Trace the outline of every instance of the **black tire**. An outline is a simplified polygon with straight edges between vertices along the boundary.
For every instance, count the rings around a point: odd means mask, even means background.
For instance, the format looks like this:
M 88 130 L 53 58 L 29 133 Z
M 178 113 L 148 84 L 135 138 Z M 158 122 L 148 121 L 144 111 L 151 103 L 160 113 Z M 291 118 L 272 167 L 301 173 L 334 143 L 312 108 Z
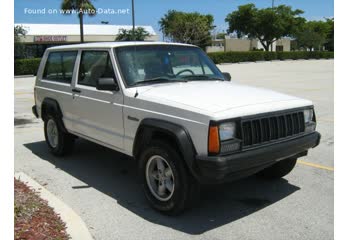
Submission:
M 61 120 L 51 115 L 47 115 L 45 119 L 44 124 L 44 129 L 45 139 L 48 146 L 50 150 L 50 152 L 56 156 L 63 156 L 69 153 L 73 150 L 74 144 L 74 136 L 68 133 L 66 133 L 62 127 L 62 123 L 60 122 Z M 48 136 L 48 122 L 53 120 L 57 127 L 57 133 L 58 139 L 57 144 L 58 145 L 54 146 L 50 143 Z
M 199 195 L 199 185 L 198 183 L 189 172 L 185 165 L 184 161 L 178 151 L 167 142 L 159 141 L 152 141 L 141 153 L 139 159 L 139 171 L 145 195 L 151 206 L 162 213 L 168 215 L 178 215 L 185 209 L 191 207 Z M 152 157 L 157 155 L 160 156 L 166 160 L 171 169 L 173 174 L 174 190 L 170 199 L 161 201 L 153 195 L 147 181 L 146 171 L 147 163 Z
M 285 176 L 291 172 L 295 166 L 297 161 L 297 158 L 287 158 L 289 159 L 282 160 L 267 168 L 257 173 L 257 176 L 267 179 L 277 179 L 281 178 Z

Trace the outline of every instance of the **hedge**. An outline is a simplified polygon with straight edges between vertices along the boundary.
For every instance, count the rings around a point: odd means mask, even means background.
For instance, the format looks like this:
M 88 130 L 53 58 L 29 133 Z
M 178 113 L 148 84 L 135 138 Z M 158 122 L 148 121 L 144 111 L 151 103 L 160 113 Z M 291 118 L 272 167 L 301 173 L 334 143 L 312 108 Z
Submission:
M 261 61 L 282 60 L 291 59 L 295 60 L 300 59 L 330 59 L 334 58 L 334 52 L 320 51 L 306 52 L 308 51 L 288 52 L 275 52 L 253 51 L 247 51 L 245 52 L 220 52 L 208 53 L 209 56 L 216 64 L 225 63 L 250 62 Z M 39 58 L 34 58 L 32 59 L 19 59 L 15 60 L 14 65 L 14 71 L 15 75 L 36 75 L 41 59 Z
M 41 59 L 39 58 L 35 58 L 31 59 L 18 59 L 14 61 L 14 74 L 17 75 L 36 75 L 38 69 L 40 64 Z
M 320 51 L 306 52 L 308 51 L 288 52 L 274 52 L 252 51 L 247 51 L 245 52 L 220 52 L 208 53 L 209 56 L 216 64 L 225 63 L 250 62 L 261 61 L 282 60 L 291 59 L 295 60 L 300 59 L 330 59 L 334 58 L 334 52 Z

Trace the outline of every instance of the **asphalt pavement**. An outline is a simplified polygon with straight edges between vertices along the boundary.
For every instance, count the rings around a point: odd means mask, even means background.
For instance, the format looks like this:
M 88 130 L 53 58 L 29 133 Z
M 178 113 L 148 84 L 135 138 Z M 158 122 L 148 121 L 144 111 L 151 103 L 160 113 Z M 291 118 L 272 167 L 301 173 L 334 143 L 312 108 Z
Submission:
M 232 80 L 244 84 L 266 88 L 309 99 L 314 102 L 318 121 L 317 129 L 322 135 L 321 144 L 300 161 L 291 174 L 278 181 L 265 181 L 252 177 L 227 184 L 203 188 L 200 202 L 192 209 L 177 217 L 163 216 L 149 207 L 139 185 L 134 160 L 124 155 L 87 141 L 78 139 L 74 153 L 64 158 L 53 157 L 48 151 L 44 139 L 42 122 L 32 116 L 34 77 L 15 78 L 15 120 L 15 171 L 25 173 L 43 185 L 52 193 L 62 200 L 83 218 L 94 238 L 103 240 L 116 239 L 150 239 L 155 240 L 180 239 L 270 239 L 311 239 L 326 240 L 333 239 L 334 169 L 333 145 L 334 105 L 333 87 L 333 60 L 309 60 L 307 61 L 285 61 L 219 65 L 220 69 L 231 73 Z

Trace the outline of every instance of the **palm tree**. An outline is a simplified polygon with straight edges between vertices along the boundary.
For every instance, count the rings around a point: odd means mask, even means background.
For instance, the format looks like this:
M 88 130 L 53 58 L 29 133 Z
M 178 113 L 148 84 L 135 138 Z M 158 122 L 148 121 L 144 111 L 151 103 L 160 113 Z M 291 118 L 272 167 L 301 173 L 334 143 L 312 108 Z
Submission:
M 83 15 L 85 14 L 89 14 L 87 15 L 92 16 L 96 15 L 96 9 L 93 4 L 91 0 L 63 0 L 61 5 L 61 9 L 62 9 L 64 14 L 72 14 L 73 12 L 77 12 L 78 14 L 80 25 L 80 37 L 82 44 L 84 41 L 83 22 Z

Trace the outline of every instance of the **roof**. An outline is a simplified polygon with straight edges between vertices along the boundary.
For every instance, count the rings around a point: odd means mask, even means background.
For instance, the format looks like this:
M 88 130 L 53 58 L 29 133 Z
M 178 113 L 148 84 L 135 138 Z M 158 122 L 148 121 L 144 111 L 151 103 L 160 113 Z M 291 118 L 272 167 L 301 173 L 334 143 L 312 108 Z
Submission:
M 175 43 L 161 42 L 157 42 L 151 41 L 153 42 L 141 41 L 125 41 L 123 42 L 102 42 L 88 43 L 78 44 L 64 45 L 48 48 L 51 50 L 73 49 L 88 48 L 111 48 L 125 46 L 146 45 L 167 45 L 188 46 L 194 46 L 189 44 Z
M 36 24 L 18 23 L 14 26 L 21 26 L 27 31 L 27 35 L 80 35 L 80 24 Z M 117 35 L 120 29 L 124 29 L 131 30 L 133 26 L 129 25 L 109 25 L 99 24 L 101 25 L 93 24 L 84 24 L 84 35 Z M 139 25 L 138 27 L 142 27 L 148 32 L 152 35 L 157 35 L 152 26 L 145 26 Z

